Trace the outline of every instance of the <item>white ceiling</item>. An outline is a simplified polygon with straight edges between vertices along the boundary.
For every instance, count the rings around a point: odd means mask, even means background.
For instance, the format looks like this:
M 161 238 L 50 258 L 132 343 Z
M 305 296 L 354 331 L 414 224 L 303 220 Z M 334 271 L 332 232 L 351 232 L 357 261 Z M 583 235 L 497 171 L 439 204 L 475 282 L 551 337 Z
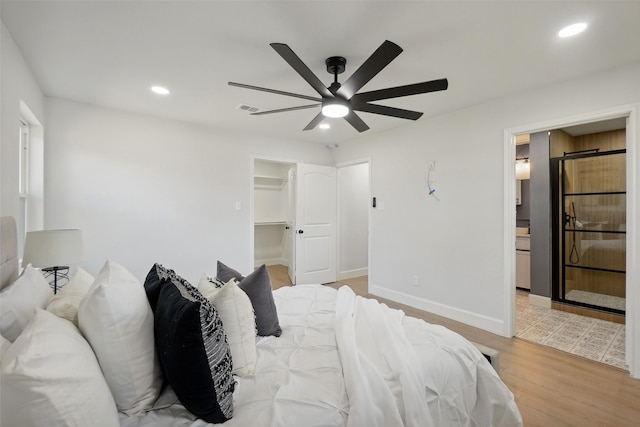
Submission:
M 235 107 L 244 103 L 268 110 L 306 104 L 305 100 L 227 86 L 228 80 L 314 96 L 316 92 L 268 45 L 272 42 L 286 43 L 328 86 L 332 80 L 323 63 L 328 56 L 346 56 L 348 70 L 338 78 L 343 82 L 386 38 L 401 46 L 405 51 L 361 90 L 365 91 L 447 77 L 450 85 L 447 91 L 387 100 L 386 105 L 425 112 L 425 116 L 432 116 L 522 91 L 626 65 L 640 61 L 640 1 L 581 2 L 577 1 L 464 1 L 148 1 L 1 1 L 1 16 L 46 95 L 130 111 L 219 127 L 239 128 L 282 138 L 341 144 L 360 135 L 342 119 L 330 119 L 331 130 L 301 131 L 316 114 L 315 109 L 252 117 Z M 370 128 L 363 136 L 400 126 L 412 126 L 414 122 L 359 112 Z M 559 39 L 556 34 L 563 26 L 580 21 L 588 23 L 588 31 L 571 39 Z M 150 85 L 164 85 L 173 92 L 166 98 L 148 92 Z

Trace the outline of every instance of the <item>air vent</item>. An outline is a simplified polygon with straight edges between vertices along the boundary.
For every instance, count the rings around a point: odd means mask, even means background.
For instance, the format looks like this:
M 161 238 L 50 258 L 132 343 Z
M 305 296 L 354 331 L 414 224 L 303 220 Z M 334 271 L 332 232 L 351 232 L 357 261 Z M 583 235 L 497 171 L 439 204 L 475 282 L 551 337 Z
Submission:
M 250 113 L 252 113 L 259 112 L 261 108 L 244 104 L 241 104 L 237 106 L 236 109 L 246 111 Z

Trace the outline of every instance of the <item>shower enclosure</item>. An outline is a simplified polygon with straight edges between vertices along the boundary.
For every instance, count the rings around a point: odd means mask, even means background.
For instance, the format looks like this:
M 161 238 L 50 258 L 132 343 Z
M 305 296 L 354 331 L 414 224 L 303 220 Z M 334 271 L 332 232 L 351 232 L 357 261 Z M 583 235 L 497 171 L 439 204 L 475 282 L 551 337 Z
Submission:
M 552 187 L 553 278 L 552 299 L 559 302 L 620 314 L 625 314 L 626 226 L 626 179 L 625 162 L 626 150 L 601 152 L 597 149 L 568 153 L 561 157 L 551 159 Z

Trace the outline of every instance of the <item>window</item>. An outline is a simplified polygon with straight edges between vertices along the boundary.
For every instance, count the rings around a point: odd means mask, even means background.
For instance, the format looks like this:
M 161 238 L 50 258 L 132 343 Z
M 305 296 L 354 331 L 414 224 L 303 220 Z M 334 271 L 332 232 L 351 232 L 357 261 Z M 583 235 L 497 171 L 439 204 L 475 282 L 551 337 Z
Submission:
M 18 254 L 23 254 L 24 242 L 26 231 L 28 208 L 29 184 L 29 126 L 22 118 L 19 122 L 19 178 L 18 182 L 19 204 L 19 214 L 17 220 L 18 244 Z

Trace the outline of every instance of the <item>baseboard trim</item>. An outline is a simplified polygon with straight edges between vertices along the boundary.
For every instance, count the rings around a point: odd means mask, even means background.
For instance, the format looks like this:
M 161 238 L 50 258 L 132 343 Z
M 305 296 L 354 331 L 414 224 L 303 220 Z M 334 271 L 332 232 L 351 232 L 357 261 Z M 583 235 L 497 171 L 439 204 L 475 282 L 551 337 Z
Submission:
M 501 336 L 505 336 L 505 325 L 503 320 L 482 315 L 443 304 L 435 302 L 411 295 L 370 284 L 368 291 L 372 295 L 387 299 L 434 314 L 441 316 L 487 331 Z
M 339 272 L 338 276 L 338 280 L 346 280 L 354 278 L 368 275 L 368 268 L 366 267 L 364 268 L 350 270 Z
M 270 259 L 254 260 L 254 268 L 260 267 L 261 265 L 266 264 L 267 266 L 276 265 L 283 265 L 288 267 L 289 264 L 287 259 L 282 258 L 274 258 Z
M 551 298 L 533 294 L 529 294 L 529 304 L 532 305 L 545 308 L 551 308 Z

